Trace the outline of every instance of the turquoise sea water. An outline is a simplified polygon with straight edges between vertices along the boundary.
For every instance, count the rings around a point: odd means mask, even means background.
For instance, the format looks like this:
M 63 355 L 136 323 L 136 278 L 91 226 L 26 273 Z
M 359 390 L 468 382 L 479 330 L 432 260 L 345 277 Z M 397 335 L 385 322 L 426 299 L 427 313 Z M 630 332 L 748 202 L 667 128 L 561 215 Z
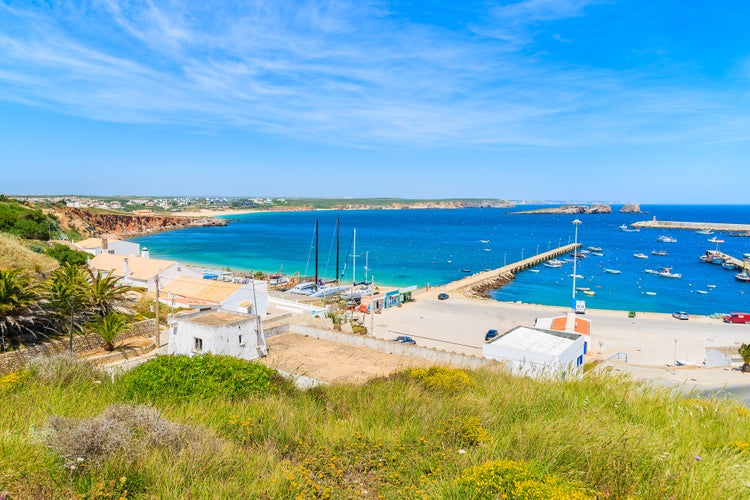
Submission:
M 237 270 L 277 271 L 281 267 L 288 274 L 314 275 L 313 231 L 315 220 L 319 218 L 319 275 L 332 279 L 335 274 L 335 229 L 337 217 L 341 220 L 340 256 L 341 266 L 346 262 L 345 280 L 352 280 L 352 229 L 357 228 L 357 280 L 364 279 L 366 253 L 369 272 L 377 283 L 398 286 L 443 284 L 465 276 L 464 269 L 473 272 L 496 268 L 574 240 L 573 215 L 511 215 L 512 209 L 474 209 L 428 210 L 377 210 L 257 213 L 231 217 L 227 227 L 192 228 L 133 238 L 148 249 L 153 257 L 174 259 L 207 267 Z M 591 308 L 665 312 L 681 310 L 696 314 L 750 310 L 750 285 L 733 279 L 736 272 L 724 270 L 721 266 L 699 263 L 698 256 L 717 246 L 707 241 L 711 237 L 686 230 L 645 229 L 635 233 L 623 233 L 618 226 L 655 217 L 664 220 L 750 223 L 750 206 L 641 206 L 646 214 L 620 214 L 616 205 L 612 214 L 579 215 L 578 240 L 585 246 L 602 246 L 605 256 L 578 260 L 578 272 L 586 277 L 576 285 L 588 287 L 597 293 L 592 297 L 577 294 Z M 558 269 L 537 266 L 538 272 L 523 271 L 514 281 L 491 294 L 497 300 L 568 306 L 572 296 L 572 262 Z M 737 257 L 750 251 L 750 238 L 715 234 L 726 242 L 718 246 L 720 250 Z M 645 273 L 644 268 L 673 267 L 672 272 L 683 274 L 681 279 L 664 278 Z M 677 243 L 662 243 L 655 240 L 664 233 L 677 239 Z M 620 269 L 622 273 L 617 275 L 605 273 L 603 267 Z M 667 250 L 666 257 L 651 256 L 652 250 Z M 643 261 L 632 256 L 639 251 L 650 257 Z

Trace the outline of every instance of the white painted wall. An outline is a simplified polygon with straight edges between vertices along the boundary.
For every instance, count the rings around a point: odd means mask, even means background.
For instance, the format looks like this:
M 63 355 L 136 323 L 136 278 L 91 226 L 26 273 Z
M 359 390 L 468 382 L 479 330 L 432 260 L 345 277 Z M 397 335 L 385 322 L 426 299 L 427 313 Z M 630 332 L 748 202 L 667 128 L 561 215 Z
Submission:
M 518 375 L 529 376 L 533 378 L 567 377 L 581 377 L 583 365 L 577 366 L 577 361 L 584 353 L 584 336 L 578 336 L 576 340 L 571 340 L 570 345 L 558 354 L 539 351 L 534 351 L 516 348 L 498 343 L 488 342 L 483 345 L 483 355 L 487 358 L 505 362 L 514 374 Z
M 189 321 L 189 318 L 183 319 L 175 319 L 170 329 L 168 349 L 168 354 L 174 354 L 192 356 L 208 353 L 227 355 L 247 360 L 251 360 L 259 357 L 257 349 L 257 334 L 255 328 L 257 324 L 255 317 L 248 317 L 246 321 L 239 323 L 233 323 L 229 325 L 211 326 Z M 195 338 L 202 340 L 202 350 L 195 349 Z

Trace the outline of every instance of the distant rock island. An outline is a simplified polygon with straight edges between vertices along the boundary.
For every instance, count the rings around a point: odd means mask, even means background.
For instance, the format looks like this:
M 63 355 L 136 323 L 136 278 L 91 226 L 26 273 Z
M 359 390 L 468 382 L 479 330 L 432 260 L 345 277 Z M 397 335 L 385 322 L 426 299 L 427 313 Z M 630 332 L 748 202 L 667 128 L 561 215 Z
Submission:
M 639 204 L 625 204 L 620 210 L 619 212 L 624 213 L 643 213 L 641 209 Z
M 610 205 L 600 204 L 594 204 L 592 205 L 567 205 L 556 207 L 542 208 L 523 211 L 511 212 L 511 214 L 591 214 L 599 214 L 612 213 L 612 209 Z

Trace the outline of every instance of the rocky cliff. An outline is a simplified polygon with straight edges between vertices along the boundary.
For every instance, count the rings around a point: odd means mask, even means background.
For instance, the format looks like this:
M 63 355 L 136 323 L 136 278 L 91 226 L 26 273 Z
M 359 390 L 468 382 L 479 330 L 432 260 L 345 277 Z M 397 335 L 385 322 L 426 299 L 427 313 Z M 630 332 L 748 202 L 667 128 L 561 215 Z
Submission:
M 58 218 L 63 229 L 76 231 L 85 237 L 98 237 L 102 235 L 132 236 L 197 226 L 223 226 L 228 223 L 223 219 L 146 215 L 122 214 L 107 212 L 96 212 L 75 208 L 55 209 L 54 213 Z
M 621 213 L 642 213 L 641 209 L 639 204 L 625 204 L 620 210 Z
M 516 212 L 512 212 L 512 214 L 597 214 L 612 213 L 611 205 L 597 204 L 591 205 L 567 205 L 563 206 L 528 210 Z

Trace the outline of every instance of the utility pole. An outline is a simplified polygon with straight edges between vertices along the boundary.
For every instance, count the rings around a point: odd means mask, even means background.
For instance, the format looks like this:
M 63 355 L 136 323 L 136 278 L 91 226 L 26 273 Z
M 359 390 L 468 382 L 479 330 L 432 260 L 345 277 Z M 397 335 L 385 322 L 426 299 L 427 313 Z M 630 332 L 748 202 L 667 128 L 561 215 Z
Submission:
M 159 283 L 159 271 L 158 271 L 155 278 L 156 294 L 155 317 L 156 321 L 155 336 L 155 344 L 157 351 L 160 347 L 160 338 L 159 315 L 160 304 L 159 301 L 160 296 Z
M 72 357 L 73 354 L 73 333 L 74 311 L 74 299 L 75 295 L 71 292 L 70 301 L 70 313 L 69 336 L 69 350 Z

